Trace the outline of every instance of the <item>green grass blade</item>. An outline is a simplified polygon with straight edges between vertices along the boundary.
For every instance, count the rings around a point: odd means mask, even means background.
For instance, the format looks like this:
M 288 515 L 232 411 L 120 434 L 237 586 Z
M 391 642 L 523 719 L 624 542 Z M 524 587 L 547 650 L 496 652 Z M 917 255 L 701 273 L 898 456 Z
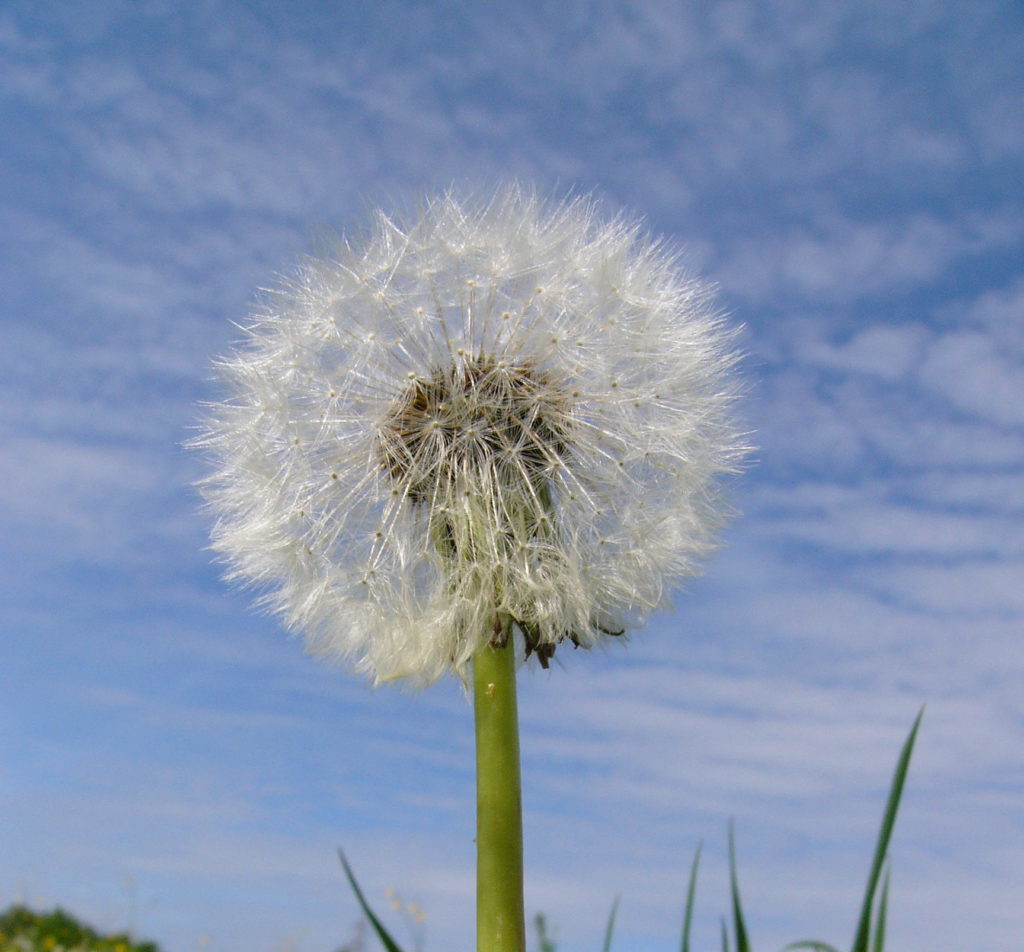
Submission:
M 702 850 L 702 843 L 699 843 L 691 866 L 687 894 L 682 931 L 681 952 L 690 952 L 690 937 L 692 922 L 692 917 L 695 901 L 695 893 L 698 869 Z
M 602 952 L 610 952 L 615 920 L 620 899 L 617 895 L 612 905 L 606 930 L 604 941 L 602 948 Z
M 732 901 L 734 926 L 737 948 L 737 952 L 750 952 L 750 946 L 742 910 L 736 869 L 734 839 L 734 829 L 733 824 L 730 820 L 729 829 L 729 854 L 730 876 L 730 888 Z
M 876 919 L 872 952 L 884 952 L 890 873 L 887 866 L 882 884 Z
M 791 943 L 785 946 L 782 952 L 789 950 L 807 949 L 813 952 L 839 952 L 836 948 L 827 943 L 815 940 L 803 940 Z
M 387 951 L 388 952 L 402 952 L 401 948 L 390 935 L 370 908 L 356 880 L 349 864 L 342 850 L 338 848 L 338 854 L 347 878 L 363 912 Z
M 556 947 L 554 942 L 548 933 L 548 926 L 546 916 L 542 913 L 537 913 L 534 918 L 534 923 L 537 936 L 537 946 L 538 952 L 556 952 Z
M 730 946 L 726 922 L 724 916 L 721 920 L 721 946 L 722 952 L 730 952 Z
M 886 857 L 916 737 L 924 712 L 923 706 L 917 716 L 899 757 L 893 779 L 877 843 L 858 925 L 851 952 L 869 952 L 869 942 L 872 913 L 875 903 L 876 892 Z

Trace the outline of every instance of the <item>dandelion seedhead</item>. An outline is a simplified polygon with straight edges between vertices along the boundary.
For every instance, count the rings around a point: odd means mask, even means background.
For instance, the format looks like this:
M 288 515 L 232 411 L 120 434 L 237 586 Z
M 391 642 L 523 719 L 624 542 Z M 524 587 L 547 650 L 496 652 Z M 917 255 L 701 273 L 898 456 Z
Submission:
M 675 257 L 631 220 L 607 218 L 586 198 L 548 204 L 525 190 L 506 188 L 488 201 L 470 203 L 445 193 L 405 223 L 379 213 L 362 242 L 345 243 L 330 259 L 310 261 L 252 317 L 245 344 L 218 365 L 230 397 L 212 407 L 199 445 L 211 451 L 216 468 L 203 487 L 217 518 L 212 543 L 232 564 L 233 576 L 266 586 L 266 601 L 307 637 L 311 650 L 347 659 L 377 682 L 405 676 L 421 685 L 465 668 L 475 649 L 494 636 L 496 616 L 512 618 L 525 646 L 546 667 L 560 642 L 586 647 L 639 624 L 679 580 L 695 572 L 725 514 L 716 489 L 717 476 L 734 469 L 746 449 L 728 414 L 736 392 L 730 334 L 713 305 L 708 288 L 682 275 Z

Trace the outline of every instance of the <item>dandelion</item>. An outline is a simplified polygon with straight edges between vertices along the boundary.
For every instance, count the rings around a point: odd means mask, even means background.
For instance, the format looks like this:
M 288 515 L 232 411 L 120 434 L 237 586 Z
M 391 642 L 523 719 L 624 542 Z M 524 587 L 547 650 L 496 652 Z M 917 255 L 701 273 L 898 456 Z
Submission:
M 423 686 L 450 672 L 463 676 L 478 646 L 495 637 L 493 619 L 508 616 L 529 655 L 546 667 L 560 644 L 588 647 L 640 625 L 682 579 L 697 572 L 724 514 L 715 477 L 734 468 L 744 447 L 728 415 L 735 393 L 731 340 L 707 287 L 680 274 L 675 257 L 631 220 L 607 218 L 586 198 L 551 204 L 511 187 L 476 205 L 444 194 L 408 223 L 378 214 L 367 234 L 326 260 L 309 261 L 252 316 L 244 345 L 218 365 L 231 396 L 211 410 L 203 439 L 216 464 L 204 490 L 218 519 L 212 543 L 231 563 L 233 577 L 265 587 L 265 601 L 320 654 L 349 661 L 376 683 L 402 678 Z
M 639 626 L 681 580 L 697 571 L 724 516 L 717 478 L 736 467 L 746 448 L 729 415 L 736 392 L 733 343 L 707 287 L 683 275 L 673 254 L 632 220 L 607 217 L 588 199 L 548 204 L 526 190 L 506 188 L 487 201 L 469 203 L 445 193 L 407 222 L 378 213 L 366 235 L 345 243 L 331 258 L 307 262 L 251 319 L 244 344 L 218 366 L 231 395 L 211 409 L 201 444 L 212 453 L 216 468 L 203 487 L 217 517 L 212 544 L 231 563 L 233 576 L 265 587 L 265 599 L 320 654 L 348 661 L 376 683 L 403 678 L 423 686 L 450 672 L 473 683 L 477 757 L 478 949 L 482 952 L 522 952 L 525 940 L 522 892 L 522 841 L 515 665 L 531 655 L 546 668 L 560 646 L 589 647 Z

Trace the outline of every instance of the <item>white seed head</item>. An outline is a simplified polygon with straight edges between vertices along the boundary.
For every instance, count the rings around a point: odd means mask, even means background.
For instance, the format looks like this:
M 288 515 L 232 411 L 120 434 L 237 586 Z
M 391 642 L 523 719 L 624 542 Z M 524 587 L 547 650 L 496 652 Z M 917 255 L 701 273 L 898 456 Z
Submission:
M 217 519 L 212 544 L 232 565 L 232 576 L 266 587 L 265 601 L 306 634 L 311 650 L 350 661 L 377 683 L 403 677 L 424 685 L 451 671 L 461 675 L 476 648 L 490 638 L 497 612 L 511 615 L 526 647 L 545 667 L 560 642 L 587 647 L 640 624 L 682 578 L 695 573 L 726 513 L 716 489 L 717 477 L 736 468 L 746 448 L 729 415 L 737 391 L 732 339 L 705 286 L 684 276 L 674 256 L 632 221 L 607 218 L 586 198 L 551 204 L 513 186 L 485 202 L 465 202 L 445 193 L 407 223 L 378 214 L 362 244 L 346 244 L 331 259 L 310 261 L 251 318 L 246 343 L 218 365 L 230 396 L 212 407 L 198 444 L 210 451 L 216 468 L 202 486 Z

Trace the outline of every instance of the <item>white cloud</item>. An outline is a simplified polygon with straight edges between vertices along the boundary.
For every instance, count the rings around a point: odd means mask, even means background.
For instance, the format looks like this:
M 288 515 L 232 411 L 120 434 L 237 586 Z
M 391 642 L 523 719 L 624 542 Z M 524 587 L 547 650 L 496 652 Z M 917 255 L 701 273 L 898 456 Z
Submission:
M 993 336 L 975 331 L 946 333 L 930 347 L 920 369 L 920 376 L 925 386 L 964 412 L 1004 425 L 1017 426 L 1024 424 L 1024 364 L 1019 357 L 1009 357 Z
M 736 243 L 731 256 L 722 264 L 723 279 L 733 291 L 752 299 L 770 298 L 775 293 L 816 301 L 841 302 L 847 307 L 862 298 L 889 292 L 901 293 L 938 278 L 956 259 L 1000 249 L 1019 240 L 1021 230 L 1008 228 L 1001 212 L 966 222 L 944 222 L 926 213 L 897 218 L 857 221 L 833 211 L 824 213 L 811 229 L 805 226 L 771 235 L 762 232 Z
M 1024 558 L 1002 560 L 977 561 L 959 560 L 951 565 L 902 565 L 874 570 L 864 574 L 871 578 L 874 587 L 892 597 L 937 614 L 957 615 L 968 619 L 979 616 L 994 615 L 1006 618 L 1024 618 Z
M 902 325 L 874 324 L 857 332 L 846 342 L 839 344 L 801 337 L 794 341 L 794 349 L 798 359 L 817 366 L 841 371 L 861 373 L 876 376 L 888 383 L 893 383 L 905 377 L 919 361 L 925 343 L 932 335 L 920 324 Z M 813 330 L 821 332 L 823 325 L 819 322 Z
M 988 471 L 963 473 L 940 471 L 935 471 L 918 475 L 911 482 L 913 492 L 938 504 L 965 506 L 1003 513 L 1008 519 L 1024 514 L 1024 473 L 1019 471 L 1002 473 Z
M 906 554 L 939 556 L 974 555 L 1007 556 L 1024 551 L 1024 527 L 1011 523 L 1000 517 L 954 514 L 914 505 L 904 505 L 880 499 L 867 499 L 855 492 L 841 493 L 846 499 L 811 516 L 792 515 L 783 522 L 771 526 L 776 538 L 812 543 L 821 551 L 837 550 L 857 555 L 862 558 L 882 554 Z
M 30 531 L 45 537 L 47 545 L 60 538 L 65 546 L 74 549 L 85 540 L 109 539 L 110 532 L 121 528 L 125 520 L 125 509 L 138 502 L 139 494 L 152 492 L 159 476 L 150 469 L 145 456 L 118 448 L 102 448 L 92 444 L 77 444 L 61 440 L 18 438 L 8 444 L 9 451 L 0 475 L 3 488 L 0 498 L 9 521 L 22 533 Z

